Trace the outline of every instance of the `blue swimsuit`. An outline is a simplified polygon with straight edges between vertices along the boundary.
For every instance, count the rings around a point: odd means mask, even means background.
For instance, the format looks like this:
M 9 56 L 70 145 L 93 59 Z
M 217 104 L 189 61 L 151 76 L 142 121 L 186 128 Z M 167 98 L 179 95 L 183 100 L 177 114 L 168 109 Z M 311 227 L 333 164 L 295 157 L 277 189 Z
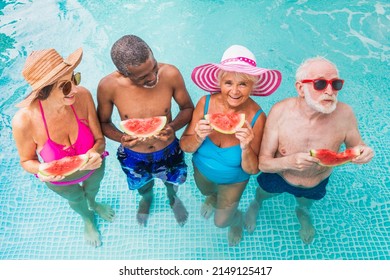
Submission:
M 216 146 L 207 136 L 203 143 L 193 155 L 193 162 L 195 166 L 203 176 L 204 176 L 209 180 L 217 184 L 231 184 L 246 181 L 249 179 L 250 175 L 243 170 L 241 166 L 241 161 L 242 161 L 240 144 L 223 148 Z M 204 111 L 204 114 L 207 114 L 210 100 L 210 95 L 207 95 Z M 258 117 L 263 111 L 260 109 L 255 115 L 252 120 L 251 125 L 253 127 Z

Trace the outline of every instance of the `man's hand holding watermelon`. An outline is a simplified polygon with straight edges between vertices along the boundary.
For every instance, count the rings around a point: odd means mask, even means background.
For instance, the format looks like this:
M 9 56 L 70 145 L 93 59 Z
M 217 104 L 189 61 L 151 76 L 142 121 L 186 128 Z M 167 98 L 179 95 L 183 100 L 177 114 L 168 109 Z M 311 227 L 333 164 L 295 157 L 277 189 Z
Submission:
M 135 146 L 139 143 L 145 140 L 143 137 L 138 137 L 133 135 L 123 134 L 120 140 L 121 143 L 124 147 L 131 148 Z
M 373 149 L 365 145 L 359 145 L 355 147 L 356 149 L 360 150 L 360 155 L 357 156 L 351 160 L 352 163 L 359 164 L 364 164 L 370 161 L 374 157 L 374 153 Z
M 175 137 L 175 133 L 173 129 L 170 125 L 166 124 L 165 127 L 156 134 L 155 133 L 154 137 L 162 141 L 166 142 L 170 141 Z

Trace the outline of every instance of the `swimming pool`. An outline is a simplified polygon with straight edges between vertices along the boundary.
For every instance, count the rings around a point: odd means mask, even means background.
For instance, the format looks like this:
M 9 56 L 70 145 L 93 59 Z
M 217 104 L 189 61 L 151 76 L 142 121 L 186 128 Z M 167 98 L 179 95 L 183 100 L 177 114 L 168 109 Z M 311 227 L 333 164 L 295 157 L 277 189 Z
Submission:
M 385 1 L 273 1 L 130 1 L 113 0 L 106 4 L 91 0 L 49 1 L 8 0 L 0 2 L 0 105 L 1 109 L 0 130 L 0 259 L 129 259 L 208 260 L 224 259 L 242 260 L 253 259 L 284 260 L 347 259 L 351 260 L 390 259 L 390 155 L 389 66 L 390 56 L 389 33 L 390 26 L 389 13 L 390 5 Z M 140 196 L 127 190 L 125 178 L 115 157 L 117 143 L 107 140 L 107 148 L 111 154 L 107 161 L 106 173 L 98 199 L 113 206 L 118 216 L 112 224 L 98 218 L 98 225 L 103 237 L 103 246 L 95 249 L 84 244 L 82 221 L 69 207 L 66 202 L 21 169 L 12 137 L 10 121 L 17 109 L 13 106 L 29 90 L 20 73 L 27 55 L 34 49 L 54 47 L 64 56 L 82 45 L 85 57 L 78 68 L 83 74 L 83 85 L 95 93 L 99 79 L 115 69 L 108 54 L 112 43 L 123 35 L 129 33 L 139 35 L 151 46 L 157 60 L 174 64 L 181 70 L 192 98 L 196 103 L 203 94 L 190 80 L 190 73 L 195 66 L 220 59 L 220 54 L 231 44 L 243 44 L 253 51 L 262 67 L 279 69 L 283 74 L 283 81 L 278 91 L 269 97 L 256 99 L 267 113 L 275 102 L 296 94 L 293 86 L 295 69 L 305 57 L 324 55 L 337 64 L 342 78 L 347 82 L 338 99 L 350 104 L 356 113 L 362 137 L 376 152 L 375 158 L 368 165 L 358 166 L 350 164 L 336 168 L 330 180 L 327 196 L 312 207 L 313 221 L 317 230 L 314 242 L 305 246 L 298 236 L 299 224 L 294 213 L 295 201 L 291 196 L 283 195 L 265 202 L 256 231 L 251 236 L 245 231 L 241 244 L 230 249 L 226 241 L 227 230 L 216 228 L 211 220 L 204 220 L 199 214 L 202 198 L 195 186 L 190 165 L 188 181 L 178 192 L 190 215 L 187 224 L 182 228 L 177 225 L 167 202 L 163 185 L 159 182 L 148 226 L 142 229 L 136 224 L 135 211 Z M 256 185 L 253 177 L 242 198 L 239 209 L 245 210 L 253 196 Z M 185 158 L 190 164 L 190 154 Z

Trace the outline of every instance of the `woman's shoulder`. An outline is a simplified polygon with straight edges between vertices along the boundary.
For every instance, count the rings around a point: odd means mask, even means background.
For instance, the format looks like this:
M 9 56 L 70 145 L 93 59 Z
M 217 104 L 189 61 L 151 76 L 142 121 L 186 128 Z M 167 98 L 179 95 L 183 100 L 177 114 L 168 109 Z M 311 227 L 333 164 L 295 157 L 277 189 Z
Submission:
M 93 99 L 92 95 L 90 91 L 84 87 L 80 86 L 78 86 L 78 90 L 76 100 L 73 106 L 77 110 L 78 114 L 80 112 L 87 112 L 89 111 L 89 108 L 95 107 L 95 103 Z M 84 115 L 83 113 L 81 114 Z
M 90 91 L 86 88 L 82 86 L 77 86 L 77 93 L 76 102 L 80 102 L 82 103 L 90 101 L 92 99 L 92 95 Z
M 25 107 L 18 110 L 15 114 L 12 120 L 12 127 L 13 129 L 18 128 L 23 128 L 30 127 L 31 121 L 32 119 L 33 109 L 30 104 L 30 106 L 29 107 Z

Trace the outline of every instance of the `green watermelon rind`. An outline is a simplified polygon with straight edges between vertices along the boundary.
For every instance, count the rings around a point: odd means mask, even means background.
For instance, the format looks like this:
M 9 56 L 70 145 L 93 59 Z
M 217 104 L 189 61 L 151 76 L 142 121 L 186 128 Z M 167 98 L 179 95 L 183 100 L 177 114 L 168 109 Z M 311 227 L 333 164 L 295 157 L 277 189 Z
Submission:
M 88 162 L 89 158 L 86 154 L 82 154 L 82 155 L 73 156 L 69 157 L 66 157 L 62 159 L 49 162 L 40 164 L 39 169 L 39 173 L 45 176 L 56 176 L 60 175 L 66 177 L 76 172 L 81 168 Z M 69 160 L 69 158 L 76 158 L 74 157 L 82 158 L 83 160 L 79 165 L 70 170 L 63 174 L 54 174 L 49 172 L 48 173 L 46 169 L 50 167 L 54 164 L 59 164 L 57 163 L 65 162 Z
M 234 126 L 231 130 L 227 130 L 220 127 L 218 127 L 218 125 L 212 122 L 211 117 L 212 114 L 206 114 L 204 117 L 205 119 L 210 121 L 210 126 L 215 130 L 223 134 L 234 134 L 238 128 L 240 128 L 244 125 L 245 121 L 245 114 L 243 113 L 237 113 L 237 116 L 238 114 L 240 118 L 238 119 L 240 120 L 238 124 Z
M 157 117 L 145 118 L 136 118 L 124 120 L 120 122 L 120 127 L 126 134 L 140 138 L 147 138 L 155 135 L 162 130 L 165 126 L 167 122 L 167 117 L 165 116 L 155 116 Z M 152 119 L 155 118 L 160 119 L 161 122 L 159 126 L 157 126 L 154 130 L 149 132 L 150 133 L 142 133 L 144 134 L 139 133 L 135 133 L 135 132 L 130 130 L 125 126 L 127 122 L 131 120 L 132 121 L 146 122 L 148 120 Z
M 360 149 L 358 148 L 352 148 L 348 149 L 343 152 L 337 153 L 333 151 L 326 149 L 311 149 L 310 151 L 310 155 L 316 158 L 320 159 L 319 165 L 327 167 L 335 167 L 343 165 L 351 161 L 352 159 L 361 154 Z M 333 161 L 334 163 L 329 162 L 329 158 L 325 164 L 323 160 L 321 160 L 321 154 L 323 154 L 324 153 L 329 153 L 328 156 L 333 156 L 335 157 Z M 346 156 L 343 161 L 339 162 L 339 160 L 341 160 L 336 157 L 340 157 L 345 154 L 350 154 L 348 157 Z

